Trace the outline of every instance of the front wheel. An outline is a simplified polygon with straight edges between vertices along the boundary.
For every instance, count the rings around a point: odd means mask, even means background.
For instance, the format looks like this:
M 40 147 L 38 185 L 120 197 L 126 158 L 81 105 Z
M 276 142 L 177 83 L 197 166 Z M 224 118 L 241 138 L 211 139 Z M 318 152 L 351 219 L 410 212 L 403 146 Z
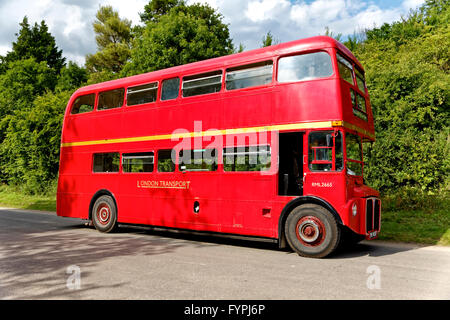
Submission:
M 98 198 L 95 202 L 92 211 L 92 220 L 94 225 L 96 229 L 102 232 L 107 232 L 105 233 L 112 232 L 116 228 L 117 224 L 117 209 L 114 201 L 111 196 L 104 195 Z
M 285 235 L 290 247 L 300 255 L 305 257 L 320 258 L 327 256 L 335 250 L 339 244 L 341 232 L 335 217 L 328 210 L 321 206 L 313 204 L 304 204 L 294 209 L 287 218 L 285 224 Z

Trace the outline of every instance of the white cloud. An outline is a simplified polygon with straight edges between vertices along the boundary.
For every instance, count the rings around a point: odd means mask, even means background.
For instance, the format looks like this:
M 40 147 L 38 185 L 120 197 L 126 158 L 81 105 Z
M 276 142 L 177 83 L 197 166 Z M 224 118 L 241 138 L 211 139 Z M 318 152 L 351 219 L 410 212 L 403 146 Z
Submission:
M 236 46 L 242 43 L 247 50 L 259 47 L 262 41 L 262 37 L 269 31 L 281 42 L 312 36 L 324 33 L 326 25 L 335 34 L 341 33 L 345 36 L 351 34 L 356 30 L 364 28 L 369 28 L 394 21 L 407 14 L 411 8 L 415 8 L 423 4 L 424 0 L 403 0 L 400 4 L 392 5 L 388 8 L 377 5 L 377 0 L 290 0 L 187 0 L 189 4 L 197 2 L 206 3 L 219 11 L 223 15 L 225 23 L 229 24 L 230 33 Z M 10 50 L 12 42 L 16 40 L 15 33 L 19 32 L 19 24 L 25 15 L 28 16 L 30 24 L 39 23 L 44 19 L 48 26 L 49 30 L 56 39 L 57 45 L 68 59 L 83 64 L 85 55 L 96 51 L 95 36 L 92 26 L 96 12 L 100 5 L 112 5 L 114 9 L 118 10 L 121 17 L 131 20 L 134 25 L 140 23 L 139 13 L 150 0 L 60 0 L 0 0 L 0 54 L 3 55 Z
M 271 19 L 275 16 L 277 16 L 290 6 L 290 2 L 286 0 L 264 0 L 260 1 L 256 0 L 257 1 L 251 1 L 247 4 L 247 8 L 245 12 L 245 15 L 250 21 L 255 22 Z
M 410 10 L 408 9 L 414 9 L 418 7 L 424 3 L 426 1 L 424 0 L 404 0 L 402 4 L 402 7 L 408 11 Z

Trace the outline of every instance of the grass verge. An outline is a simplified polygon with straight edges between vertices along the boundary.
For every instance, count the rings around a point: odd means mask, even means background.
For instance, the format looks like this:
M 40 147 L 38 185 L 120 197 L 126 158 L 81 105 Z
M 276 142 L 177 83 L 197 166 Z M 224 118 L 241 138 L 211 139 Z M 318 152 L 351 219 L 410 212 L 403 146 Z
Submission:
M 44 195 L 29 195 L 25 194 L 16 188 L 4 185 L 0 185 L 0 206 L 6 207 L 10 207 L 22 209 L 36 210 L 49 211 L 56 211 L 56 193 L 51 193 Z
M 384 240 L 427 244 L 433 244 L 450 246 L 450 214 L 448 209 L 437 209 L 431 212 L 424 210 L 415 209 L 417 210 L 403 210 L 382 212 L 382 218 L 381 231 L 379 237 L 380 240 Z

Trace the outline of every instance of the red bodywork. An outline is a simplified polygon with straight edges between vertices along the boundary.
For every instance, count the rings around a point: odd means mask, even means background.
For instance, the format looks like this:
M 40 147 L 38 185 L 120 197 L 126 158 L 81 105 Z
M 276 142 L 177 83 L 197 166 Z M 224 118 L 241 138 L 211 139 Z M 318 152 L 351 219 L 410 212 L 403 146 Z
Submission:
M 284 210 L 292 200 L 319 201 L 328 204 L 340 218 L 341 222 L 357 233 L 369 236 L 370 230 L 366 230 L 366 197 L 378 197 L 378 192 L 364 185 L 361 177 L 348 176 L 345 170 L 330 172 L 311 172 L 308 167 L 308 134 L 312 131 L 336 130 L 357 134 L 366 141 L 374 141 L 374 126 L 368 93 L 359 91 L 366 98 L 367 122 L 352 113 L 350 89 L 358 90 L 357 85 L 351 85 L 339 76 L 336 55 L 336 51 L 364 70 L 348 48 L 331 38 L 320 36 L 236 54 L 84 87 L 75 92 L 68 103 L 63 125 L 57 200 L 57 215 L 62 216 L 89 219 L 94 196 L 101 190 L 107 190 L 114 198 L 118 211 L 118 221 L 122 223 L 141 224 L 272 238 L 276 239 L 281 236 Z M 121 167 L 118 173 L 93 173 L 93 154 L 107 152 L 128 153 L 154 151 L 157 164 L 157 150 L 174 148 L 180 140 L 172 141 L 167 135 L 180 128 L 189 133 L 198 132 L 194 121 L 201 121 L 201 133 L 214 128 L 221 137 L 240 134 L 247 129 L 259 131 L 261 127 L 268 128 L 267 139 L 271 145 L 271 169 L 266 172 L 224 172 L 222 163 L 213 172 L 182 172 L 177 164 L 175 172 L 124 173 Z M 160 101 L 161 80 L 221 70 L 225 73 L 228 68 L 268 60 L 273 60 L 273 79 L 271 84 L 227 92 L 223 82 L 221 92 L 190 97 L 181 97 L 168 101 Z M 154 82 L 159 81 L 158 98 L 156 102 L 135 106 L 126 106 L 126 98 L 121 108 L 94 111 L 80 114 L 70 114 L 70 108 L 77 97 L 87 94 L 99 92 Z M 296 131 L 303 132 L 303 195 L 283 196 L 278 194 L 279 182 L 277 165 L 278 133 Z M 277 83 L 277 64 L 279 57 L 324 50 L 331 56 L 334 73 L 329 77 L 307 81 L 284 83 Z M 358 213 L 354 216 L 351 211 L 354 202 L 358 202 Z M 212 139 L 204 139 L 201 149 L 211 144 Z M 199 205 L 200 211 L 193 210 L 194 202 Z

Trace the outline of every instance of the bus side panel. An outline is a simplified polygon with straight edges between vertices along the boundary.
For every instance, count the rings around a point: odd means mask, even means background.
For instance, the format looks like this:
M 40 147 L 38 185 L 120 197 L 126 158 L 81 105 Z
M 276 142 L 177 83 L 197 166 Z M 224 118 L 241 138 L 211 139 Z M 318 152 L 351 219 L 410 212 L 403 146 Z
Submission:
M 276 214 L 273 207 L 273 201 L 275 190 L 276 179 L 274 175 L 263 175 L 258 172 L 227 172 L 222 175 L 221 192 L 223 199 L 220 205 L 220 212 L 222 223 L 224 226 L 224 232 L 228 232 L 246 235 L 269 237 L 276 237 L 276 230 L 274 220 Z
M 338 119 L 342 118 L 341 111 L 338 107 L 339 102 L 336 98 L 339 94 L 338 80 L 333 79 L 322 80 L 321 79 L 280 85 L 277 88 L 276 100 L 274 104 L 273 113 L 271 121 L 275 123 L 289 123 L 315 121 L 322 121 Z
M 84 151 L 72 152 L 70 148 L 62 148 L 60 159 L 60 166 L 57 193 L 57 214 L 61 216 L 81 218 L 88 219 L 89 202 L 88 185 L 91 178 L 90 172 L 91 168 L 92 157 L 91 153 Z

